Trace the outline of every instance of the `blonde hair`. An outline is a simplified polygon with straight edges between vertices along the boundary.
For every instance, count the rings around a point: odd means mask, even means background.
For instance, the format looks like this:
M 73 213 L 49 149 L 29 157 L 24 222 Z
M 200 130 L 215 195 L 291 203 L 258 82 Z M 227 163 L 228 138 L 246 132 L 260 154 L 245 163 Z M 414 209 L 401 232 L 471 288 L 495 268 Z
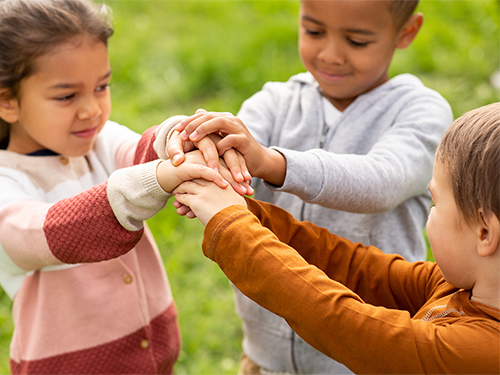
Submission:
M 68 41 L 76 36 L 88 35 L 105 44 L 114 32 L 111 23 L 111 13 L 108 7 L 104 5 L 98 5 L 86 0 L 0 0 L 0 87 L 1 99 L 18 98 L 18 94 L 20 82 L 34 72 L 36 59 L 48 53 L 56 47 Z M 9 128 L 7 123 L 0 118 L 0 148 L 6 148 L 8 141 Z
M 479 220 L 477 213 L 478 208 L 493 213 L 500 219 L 500 103 L 494 103 L 471 111 L 458 118 L 445 133 L 436 153 L 436 161 L 448 168 L 455 201 L 466 222 L 470 224 L 475 223 Z

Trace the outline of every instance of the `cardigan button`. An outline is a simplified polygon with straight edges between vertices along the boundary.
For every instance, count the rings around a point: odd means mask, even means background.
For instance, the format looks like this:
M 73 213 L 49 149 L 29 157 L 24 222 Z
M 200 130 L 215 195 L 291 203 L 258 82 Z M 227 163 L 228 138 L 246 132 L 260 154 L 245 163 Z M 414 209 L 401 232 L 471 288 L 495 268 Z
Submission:
M 150 344 L 149 340 L 145 339 L 141 340 L 141 341 L 140 345 L 142 349 L 148 349 L 150 345 Z
M 65 165 L 69 163 L 69 159 L 65 157 L 61 156 L 60 160 L 63 165 Z
M 133 279 L 131 275 L 125 274 L 123 277 L 123 281 L 127 284 L 128 284 L 132 283 Z

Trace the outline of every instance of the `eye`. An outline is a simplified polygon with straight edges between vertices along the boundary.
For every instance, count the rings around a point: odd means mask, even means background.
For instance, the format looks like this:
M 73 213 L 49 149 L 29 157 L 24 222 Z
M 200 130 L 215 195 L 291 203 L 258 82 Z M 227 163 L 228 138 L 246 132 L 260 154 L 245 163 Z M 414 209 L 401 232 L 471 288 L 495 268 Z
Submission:
M 305 27 L 304 28 L 304 32 L 306 35 L 317 36 L 321 35 L 322 33 L 322 31 L 309 29 Z
M 112 86 L 111 85 L 110 83 L 106 83 L 106 84 L 101 85 L 96 88 L 96 91 L 99 92 L 105 91 L 108 87 Z
M 55 100 L 58 101 L 63 102 L 68 101 L 74 98 L 75 96 L 75 94 L 68 94 L 70 95 L 59 96 L 61 97 L 56 97 Z
M 349 43 L 354 46 L 357 47 L 365 47 L 369 45 L 371 43 L 369 42 L 362 42 L 351 39 L 348 39 Z

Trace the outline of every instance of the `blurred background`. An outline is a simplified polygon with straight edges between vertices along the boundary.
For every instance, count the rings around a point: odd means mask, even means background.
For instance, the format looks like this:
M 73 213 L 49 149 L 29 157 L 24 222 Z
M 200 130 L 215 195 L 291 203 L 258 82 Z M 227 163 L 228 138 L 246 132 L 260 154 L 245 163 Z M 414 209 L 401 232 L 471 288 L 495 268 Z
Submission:
M 113 10 L 115 34 L 111 39 L 109 47 L 112 70 L 112 119 L 139 132 L 175 114 L 193 114 L 197 108 L 236 113 L 243 101 L 257 91 L 268 81 L 285 81 L 293 74 L 304 71 L 297 52 L 298 0 L 218 0 L 105 0 Z M 397 51 L 390 70 L 391 76 L 408 72 L 416 75 L 429 87 L 438 91 L 449 101 L 456 117 L 471 109 L 500 100 L 500 40 L 498 0 L 421 0 L 418 9 L 424 16 L 424 25 L 413 44 L 405 50 Z M 242 335 L 239 318 L 235 314 L 231 287 L 217 266 L 202 256 L 200 245 L 204 229 L 198 221 L 177 216 L 170 202 L 166 209 L 148 222 L 160 247 L 179 312 L 183 343 L 183 347 L 175 374 L 235 374 L 239 363 Z M 11 316 L 11 302 L 0 289 L 0 374 L 9 374 L 8 359 L 9 345 L 13 327 Z

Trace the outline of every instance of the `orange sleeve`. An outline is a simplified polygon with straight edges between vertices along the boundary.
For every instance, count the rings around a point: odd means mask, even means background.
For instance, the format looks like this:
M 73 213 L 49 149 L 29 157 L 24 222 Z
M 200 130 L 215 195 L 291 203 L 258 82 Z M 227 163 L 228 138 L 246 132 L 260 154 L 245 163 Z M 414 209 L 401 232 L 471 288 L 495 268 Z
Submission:
M 216 262 L 238 289 L 265 308 L 285 318 L 292 328 L 311 345 L 328 356 L 344 364 L 356 373 L 439 373 L 488 372 L 499 369 L 494 357 L 483 349 L 485 337 L 498 339 L 498 331 L 492 332 L 489 326 L 474 327 L 469 324 L 439 324 L 413 319 L 409 311 L 385 308 L 375 304 L 375 296 L 387 293 L 391 272 L 400 278 L 402 290 L 407 280 L 415 277 L 427 280 L 422 289 L 433 290 L 431 279 L 437 279 L 435 265 L 411 264 L 394 255 L 386 255 L 373 248 L 351 243 L 309 223 L 298 222 L 284 211 L 267 204 L 248 202 L 251 212 L 242 206 L 232 206 L 216 214 L 207 225 L 203 242 L 204 254 Z M 367 289 L 372 282 L 372 293 L 367 293 L 374 301 L 371 305 L 343 284 L 359 289 Z M 375 268 L 377 275 L 386 274 L 385 280 L 368 279 Z M 472 352 L 484 357 L 469 361 Z M 469 341 L 464 345 L 463 336 Z M 366 284 L 360 288 L 356 283 Z

